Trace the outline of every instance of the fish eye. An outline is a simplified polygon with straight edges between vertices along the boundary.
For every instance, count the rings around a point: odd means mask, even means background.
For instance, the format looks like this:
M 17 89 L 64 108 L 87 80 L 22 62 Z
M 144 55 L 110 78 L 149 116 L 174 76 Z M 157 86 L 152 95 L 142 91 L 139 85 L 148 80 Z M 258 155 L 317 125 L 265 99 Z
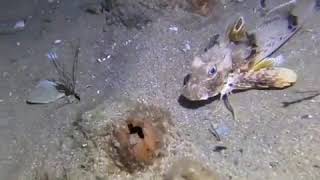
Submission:
M 212 76 L 216 74 L 217 70 L 215 66 L 213 66 L 210 70 L 209 68 L 208 74 Z

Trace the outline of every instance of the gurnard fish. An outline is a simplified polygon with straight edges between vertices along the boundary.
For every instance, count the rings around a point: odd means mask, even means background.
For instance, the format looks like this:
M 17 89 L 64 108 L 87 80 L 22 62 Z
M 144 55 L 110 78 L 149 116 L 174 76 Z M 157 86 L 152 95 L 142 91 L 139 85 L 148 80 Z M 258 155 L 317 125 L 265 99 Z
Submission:
M 206 50 L 203 54 L 195 56 L 192 62 L 191 71 L 186 77 L 182 90 L 182 96 L 191 101 L 202 101 L 219 95 L 225 104 L 227 109 L 232 113 L 234 119 L 236 119 L 234 110 L 229 102 L 228 97 L 231 93 L 238 90 L 261 89 L 283 89 L 291 86 L 297 81 L 297 75 L 293 70 L 280 66 L 284 59 L 282 55 L 272 57 L 271 55 L 283 45 L 300 30 L 310 16 L 315 6 L 315 1 L 311 0 L 291 0 L 272 9 L 268 10 L 262 18 L 262 22 L 253 30 L 248 30 L 245 20 L 242 16 L 238 17 L 234 22 L 227 26 L 222 42 L 217 43 L 212 47 Z

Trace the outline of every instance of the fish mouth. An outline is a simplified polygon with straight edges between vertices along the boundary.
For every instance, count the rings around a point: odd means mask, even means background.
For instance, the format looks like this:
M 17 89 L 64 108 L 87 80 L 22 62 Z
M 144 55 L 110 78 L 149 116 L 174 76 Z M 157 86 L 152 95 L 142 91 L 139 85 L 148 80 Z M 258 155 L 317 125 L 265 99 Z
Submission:
M 200 100 L 200 101 L 209 99 L 209 96 L 210 95 L 206 94 L 202 96 L 197 99 Z
M 196 102 L 205 101 L 209 99 L 211 97 L 202 97 L 196 98 L 184 95 L 185 94 L 180 95 L 189 101 L 194 102 Z
M 182 89 L 182 91 L 181 95 L 190 101 L 202 101 L 207 100 L 212 96 L 209 96 L 209 94 L 207 90 L 202 88 L 191 88 L 191 90 L 188 86 L 184 86 Z

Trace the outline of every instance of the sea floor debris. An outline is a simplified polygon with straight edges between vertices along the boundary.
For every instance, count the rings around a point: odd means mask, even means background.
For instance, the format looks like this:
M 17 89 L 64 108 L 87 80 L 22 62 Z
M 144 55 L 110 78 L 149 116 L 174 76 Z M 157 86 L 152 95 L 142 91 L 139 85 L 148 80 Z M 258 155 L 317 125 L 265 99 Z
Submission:
M 30 93 L 27 99 L 27 103 L 32 104 L 44 104 L 53 102 L 65 96 L 65 93 L 58 90 L 58 84 L 55 82 L 48 80 L 41 80 Z
M 197 161 L 185 158 L 183 158 L 178 160 L 171 166 L 169 170 L 165 176 L 164 180 L 218 180 L 219 176 L 212 170 L 208 168 L 201 163 Z
M 183 135 L 179 133 L 175 126 L 169 111 L 162 107 L 154 104 L 139 100 L 137 101 L 125 99 L 115 99 L 111 98 L 94 109 L 84 113 L 73 124 L 72 128 L 67 132 L 67 136 L 61 144 L 63 151 L 56 156 L 54 160 L 48 159 L 44 164 L 50 164 L 50 168 L 42 171 L 51 173 L 45 176 L 60 177 L 67 177 L 71 179 L 75 177 L 82 177 L 79 179 L 88 179 L 93 177 L 97 177 L 101 179 L 163 179 L 170 166 L 175 162 L 173 160 L 192 156 L 194 160 L 202 156 L 194 145 L 185 139 Z M 56 157 L 62 157 L 58 161 Z M 57 173 L 55 169 L 61 169 Z M 57 165 L 52 166 L 54 161 Z M 172 172 L 173 174 L 180 172 Z
M 30 93 L 26 101 L 29 104 L 45 104 L 53 102 L 63 97 L 72 95 L 78 100 L 80 101 L 80 97 L 78 93 L 75 92 L 76 77 L 77 67 L 79 59 L 80 47 L 80 42 L 79 38 L 76 45 L 71 43 L 71 47 L 74 52 L 73 57 L 71 73 L 66 71 L 63 63 L 59 62 L 59 57 L 55 49 L 47 54 L 48 58 L 52 63 L 59 76 L 58 76 L 57 80 L 41 80 L 36 86 Z
M 167 145 L 167 134 L 172 125 L 170 117 L 170 113 L 163 110 L 155 106 L 148 106 L 144 104 L 137 104 L 136 108 L 129 113 L 123 122 L 116 125 L 113 132 L 111 140 L 112 152 L 113 156 L 120 166 L 125 168 L 132 172 L 132 171 L 148 165 L 152 165 L 155 160 L 161 156 L 161 152 Z

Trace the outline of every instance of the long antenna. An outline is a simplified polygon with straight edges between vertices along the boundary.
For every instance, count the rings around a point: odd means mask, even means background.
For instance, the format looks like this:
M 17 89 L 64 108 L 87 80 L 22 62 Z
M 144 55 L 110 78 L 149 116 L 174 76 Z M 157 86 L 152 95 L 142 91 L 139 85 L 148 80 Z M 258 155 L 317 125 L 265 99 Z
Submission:
M 79 58 L 80 48 L 80 39 L 78 38 L 75 46 L 73 46 L 74 51 L 75 50 L 73 62 L 72 69 L 72 91 L 75 91 L 76 78 L 76 74 L 78 65 Z

